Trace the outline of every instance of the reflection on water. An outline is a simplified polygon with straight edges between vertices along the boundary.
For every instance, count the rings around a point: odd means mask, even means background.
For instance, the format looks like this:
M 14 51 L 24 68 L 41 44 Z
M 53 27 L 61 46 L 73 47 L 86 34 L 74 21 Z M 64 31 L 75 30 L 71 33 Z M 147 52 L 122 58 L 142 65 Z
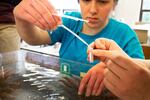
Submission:
M 81 80 L 80 77 L 74 76 L 70 76 L 63 74 L 58 71 L 57 71 L 48 68 L 52 68 L 56 67 L 59 71 L 58 62 L 59 61 L 54 60 L 48 63 L 49 59 L 43 59 L 43 58 L 39 56 L 40 60 L 38 60 L 47 65 L 46 67 L 40 67 L 43 65 L 39 64 L 33 64 L 34 59 L 31 62 L 28 55 L 28 62 L 21 63 L 23 62 L 19 61 L 21 62 L 13 62 L 13 64 L 3 65 L 4 69 L 4 78 L 2 74 L 0 74 L 0 100 L 117 100 L 117 98 L 111 94 L 108 90 L 103 91 L 103 92 L 100 96 L 94 97 L 95 96 L 92 97 L 78 96 L 78 89 L 80 81 Z M 3 71 L 0 69 L 1 72 L 0 73 Z
M 39 65 L 29 64 L 30 63 L 26 64 L 26 73 L 20 76 L 17 74 L 15 74 L 12 68 L 9 68 L 5 69 L 5 77 L 3 78 L 1 74 L 0 79 L 0 99 L 3 100 L 117 100 L 114 96 L 110 94 L 107 90 L 102 93 L 101 96 L 96 97 L 92 97 L 78 96 L 78 94 L 77 93 L 80 80 L 80 78 L 75 76 L 69 76 L 62 74 L 57 71 L 38 66 Z
M 1 70 L 0 74 L 1 72 L 0 77 L 0 100 L 15 100 L 15 96 L 13 95 L 17 94 L 17 91 L 16 90 L 20 88 L 20 83 L 21 83 L 19 79 L 18 81 L 18 79 L 14 73 L 14 70 L 10 68 L 8 69 L 4 69 L 4 72 L 1 71 L 3 70 Z M 1 74 L 3 73 L 4 73 L 5 74 Z

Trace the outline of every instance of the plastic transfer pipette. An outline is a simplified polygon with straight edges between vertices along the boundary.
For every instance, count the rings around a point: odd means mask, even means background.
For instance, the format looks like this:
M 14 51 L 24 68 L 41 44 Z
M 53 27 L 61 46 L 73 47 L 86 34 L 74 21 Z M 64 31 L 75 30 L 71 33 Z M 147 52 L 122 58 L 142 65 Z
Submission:
M 63 25 L 59 25 L 71 33 L 75 36 L 86 45 L 89 46 L 89 44 L 80 37 L 75 33 L 68 28 L 64 25 L 62 24 Z
M 53 15 L 62 17 L 74 20 L 79 21 L 87 22 L 88 23 L 90 21 L 79 18 L 66 15 L 62 14 L 51 14 Z
M 75 33 L 68 28 L 64 25 L 62 24 L 63 25 L 59 25 L 71 33 L 75 36 L 86 45 L 89 47 L 89 44 L 80 37 Z M 89 58 L 89 62 L 92 63 L 94 59 L 94 58 L 92 53 L 88 54 L 90 55 Z M 91 47 L 90 49 L 92 49 Z

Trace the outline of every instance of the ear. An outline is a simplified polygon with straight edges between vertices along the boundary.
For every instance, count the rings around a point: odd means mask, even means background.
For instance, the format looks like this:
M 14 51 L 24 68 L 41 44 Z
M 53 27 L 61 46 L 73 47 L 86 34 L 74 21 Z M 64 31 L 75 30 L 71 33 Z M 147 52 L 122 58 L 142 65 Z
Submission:
M 114 11 L 117 5 L 117 1 L 116 1 L 113 6 L 113 9 Z

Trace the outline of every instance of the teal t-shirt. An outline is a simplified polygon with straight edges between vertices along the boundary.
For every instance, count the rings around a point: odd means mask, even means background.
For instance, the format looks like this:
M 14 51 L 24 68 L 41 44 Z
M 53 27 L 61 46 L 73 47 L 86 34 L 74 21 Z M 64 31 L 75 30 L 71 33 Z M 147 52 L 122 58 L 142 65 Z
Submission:
M 80 21 L 76 21 L 69 19 L 63 18 L 63 24 L 67 27 L 73 31 L 83 39 L 89 44 L 96 40 L 94 39 L 101 38 L 106 38 L 114 40 L 130 57 L 137 58 L 144 58 L 142 48 L 138 39 L 135 32 L 127 25 L 110 18 L 109 21 L 109 22 L 105 28 L 100 32 L 95 35 L 88 35 L 81 32 L 83 24 L 84 23 Z M 59 53 L 60 58 L 67 59 L 83 63 L 90 64 L 87 60 L 87 45 L 86 45 L 83 43 L 77 38 L 69 32 L 63 28 L 62 27 L 58 27 L 55 31 L 49 33 L 50 36 L 52 41 L 51 45 L 57 43 L 55 42 L 59 42 L 61 43 L 61 47 Z M 71 13 L 67 13 L 67 15 L 76 17 L 81 18 L 81 16 L 79 12 L 69 12 Z M 98 62 L 96 61 L 93 63 L 91 63 L 94 65 Z

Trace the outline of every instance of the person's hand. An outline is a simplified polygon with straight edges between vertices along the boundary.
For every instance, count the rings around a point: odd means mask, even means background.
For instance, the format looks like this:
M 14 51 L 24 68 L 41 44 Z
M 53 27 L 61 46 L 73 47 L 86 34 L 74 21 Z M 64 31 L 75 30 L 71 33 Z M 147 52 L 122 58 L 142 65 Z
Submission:
M 15 19 L 19 19 L 26 22 L 30 23 L 39 27 L 43 29 L 48 30 L 48 29 L 51 30 L 55 29 L 58 25 L 62 23 L 61 18 L 57 16 L 56 16 L 52 14 L 57 14 L 56 10 L 53 6 L 49 1 L 50 0 L 23 0 L 15 7 L 14 12 Z
M 112 51 L 113 52 L 103 52 L 102 50 L 101 55 L 106 58 L 110 59 L 105 62 L 107 67 L 107 71 L 105 72 L 104 79 L 104 84 L 107 89 L 108 89 L 122 100 L 149 100 L 150 98 L 150 72 L 144 62 L 141 61 L 136 59 L 133 59 L 129 57 L 122 55 L 121 53 L 119 54 Z
M 96 96 L 100 95 L 104 87 L 103 80 L 104 76 L 102 75 L 104 75 L 104 71 L 105 67 L 106 67 L 104 63 L 100 62 L 102 63 L 99 63 L 90 69 L 87 73 L 83 78 L 80 83 L 79 90 L 78 89 L 78 94 L 81 95 L 85 93 L 86 96 L 94 95 Z
M 106 88 L 108 89 L 122 100 L 149 100 L 150 98 L 149 94 L 150 92 L 150 71 L 149 71 L 145 62 L 141 60 L 135 59 L 133 59 L 128 56 L 121 50 L 117 44 L 112 41 L 107 40 L 103 39 L 105 46 L 103 46 L 108 48 L 106 50 L 94 49 L 96 50 L 91 50 L 92 54 L 98 58 L 101 59 L 105 58 L 105 60 L 103 60 L 106 65 L 107 68 L 106 68 L 104 76 L 104 81 L 103 81 Z M 93 44 L 97 45 L 97 43 L 95 43 Z M 110 45 L 107 45 L 108 44 Z
M 104 87 L 103 80 L 104 73 L 105 67 L 106 67 L 104 63 L 100 63 L 96 65 L 88 71 L 86 75 L 85 75 L 81 81 L 80 86 L 78 92 L 79 95 L 83 94 L 85 91 L 85 95 L 88 96 L 93 95 L 97 96 L 100 95 Z M 93 50 L 92 51 L 98 52 L 96 50 L 100 50 L 98 49 L 105 50 L 109 50 L 107 49 L 116 50 L 120 50 L 122 53 L 122 49 L 117 45 L 116 44 L 114 41 L 102 38 L 100 39 L 94 40 L 96 41 L 91 44 L 90 45 L 88 49 L 88 55 L 91 51 L 91 49 L 91 48 L 95 49 Z M 105 57 L 100 56 L 97 54 L 98 55 L 94 55 L 94 59 L 99 59 L 103 61 L 107 60 L 106 59 Z
M 112 40 L 104 38 L 98 38 L 100 39 L 96 39 L 93 43 L 90 44 L 88 50 L 87 49 L 88 56 L 88 60 L 90 56 L 89 55 L 89 54 L 91 51 L 94 52 L 94 60 L 99 59 L 97 60 L 105 61 L 106 59 L 106 57 L 102 56 L 100 51 L 99 53 L 99 49 L 100 50 L 104 52 L 106 51 L 107 52 L 112 51 L 117 53 L 118 52 L 122 53 L 122 54 L 127 56 L 126 52 L 125 54 L 124 51 L 116 44 L 117 43 Z M 91 49 L 92 48 L 94 49 Z

